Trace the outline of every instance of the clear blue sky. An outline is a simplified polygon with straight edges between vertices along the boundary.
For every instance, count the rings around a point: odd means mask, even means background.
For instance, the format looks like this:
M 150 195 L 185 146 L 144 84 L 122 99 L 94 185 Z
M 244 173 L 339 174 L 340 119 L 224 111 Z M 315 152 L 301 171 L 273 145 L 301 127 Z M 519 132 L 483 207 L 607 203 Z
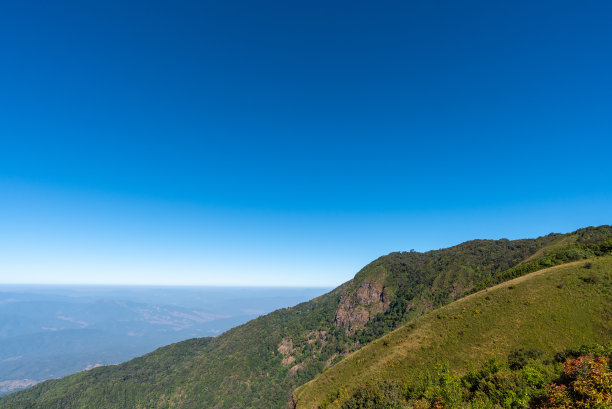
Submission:
M 204 284 L 227 285 L 336 285 L 350 278 L 363 265 L 388 251 L 441 248 L 474 238 L 530 237 L 612 222 L 612 4 L 608 1 L 450 1 L 377 2 L 209 1 L 24 1 L 3 3 L 0 26 L 0 283 Z

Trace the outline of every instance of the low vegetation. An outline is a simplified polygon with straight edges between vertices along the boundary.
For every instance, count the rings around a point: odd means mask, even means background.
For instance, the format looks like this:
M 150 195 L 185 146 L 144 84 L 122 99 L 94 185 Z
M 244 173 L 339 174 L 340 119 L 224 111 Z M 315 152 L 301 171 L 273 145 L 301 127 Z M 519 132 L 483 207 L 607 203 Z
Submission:
M 612 370 L 610 363 L 612 356 L 612 343 L 605 347 L 598 345 L 585 345 L 575 350 L 571 349 L 556 354 L 555 359 L 542 359 L 543 351 L 519 349 L 511 352 L 506 360 L 490 359 L 476 371 L 472 369 L 462 376 L 452 375 L 447 365 L 439 365 L 433 371 L 412 375 L 406 382 L 383 381 L 360 387 L 342 403 L 341 409 L 387 409 L 490 408 L 608 408 L 612 408 Z M 328 405 L 323 402 L 319 407 L 324 408 Z

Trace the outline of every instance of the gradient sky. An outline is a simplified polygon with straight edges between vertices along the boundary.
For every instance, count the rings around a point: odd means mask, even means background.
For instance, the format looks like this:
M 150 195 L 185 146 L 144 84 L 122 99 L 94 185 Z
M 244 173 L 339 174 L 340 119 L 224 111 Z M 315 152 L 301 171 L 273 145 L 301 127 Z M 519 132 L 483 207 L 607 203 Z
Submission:
M 0 283 L 159 284 L 333 286 L 351 278 L 366 262 L 392 251 L 437 249 L 474 238 L 531 237 L 612 222 L 612 3 L 608 1 L 426 1 L 387 2 L 199 1 L 32 1 L 4 2 L 0 16 Z

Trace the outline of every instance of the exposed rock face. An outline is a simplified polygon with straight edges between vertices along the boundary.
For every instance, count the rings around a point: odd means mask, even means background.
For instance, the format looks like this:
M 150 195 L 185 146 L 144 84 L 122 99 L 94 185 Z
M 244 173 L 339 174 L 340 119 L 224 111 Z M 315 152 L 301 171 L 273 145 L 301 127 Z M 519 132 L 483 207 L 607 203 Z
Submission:
M 278 352 L 282 355 L 290 355 L 293 351 L 293 342 L 292 340 L 287 338 L 283 338 L 277 348 Z
M 280 354 L 283 355 L 282 364 L 285 366 L 289 366 L 293 364 L 296 360 L 296 358 L 290 354 L 294 351 L 293 342 L 290 338 L 283 338 L 279 344 L 277 349 Z
M 363 305 L 369 305 L 378 301 L 382 301 L 383 289 L 382 283 L 376 282 L 364 281 L 356 292 L 355 295 L 357 302 Z
M 291 368 L 290 369 L 290 373 L 293 375 L 299 370 L 304 368 L 304 363 L 300 363 L 295 365 Z
M 345 291 L 342 295 L 335 315 L 334 322 L 337 326 L 343 327 L 347 333 L 352 334 L 358 329 L 362 329 L 370 319 L 379 313 L 386 311 L 390 304 L 389 291 L 383 286 L 384 278 L 374 280 L 364 280 L 354 294 L 350 294 Z
M 296 358 L 290 355 L 286 356 L 282 359 L 282 364 L 286 366 L 288 366 L 295 362 Z

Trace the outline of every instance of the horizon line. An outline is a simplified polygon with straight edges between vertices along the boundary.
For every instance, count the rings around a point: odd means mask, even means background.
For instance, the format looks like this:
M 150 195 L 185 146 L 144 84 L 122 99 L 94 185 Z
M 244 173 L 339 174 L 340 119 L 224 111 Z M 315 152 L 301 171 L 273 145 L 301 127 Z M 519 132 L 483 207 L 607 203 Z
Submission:
M 324 289 L 335 288 L 343 283 L 334 286 L 324 285 L 243 285 L 221 284 L 136 284 L 114 283 L 0 283 L 0 287 L 5 286 L 22 286 L 57 287 L 61 286 L 70 287 L 153 287 L 187 287 L 210 288 L 276 288 L 280 289 L 285 288 Z

